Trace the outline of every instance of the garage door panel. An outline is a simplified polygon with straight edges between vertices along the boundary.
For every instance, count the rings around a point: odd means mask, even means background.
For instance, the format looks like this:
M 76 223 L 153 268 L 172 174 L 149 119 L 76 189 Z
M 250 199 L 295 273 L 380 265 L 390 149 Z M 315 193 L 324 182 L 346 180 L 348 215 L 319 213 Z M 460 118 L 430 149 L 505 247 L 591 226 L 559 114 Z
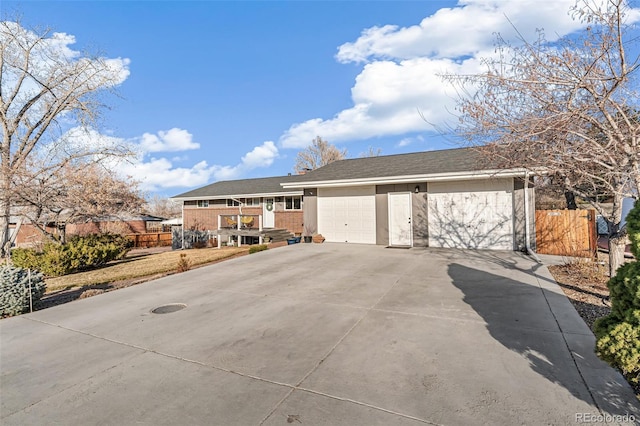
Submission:
M 345 242 L 375 244 L 376 237 L 375 220 L 375 187 L 355 187 L 351 188 L 334 188 L 328 189 L 320 188 L 318 192 L 318 231 L 330 242 Z
M 513 250 L 512 180 L 507 179 L 487 181 L 429 184 L 429 209 L 428 213 L 429 235 L 429 245 L 433 247 Z

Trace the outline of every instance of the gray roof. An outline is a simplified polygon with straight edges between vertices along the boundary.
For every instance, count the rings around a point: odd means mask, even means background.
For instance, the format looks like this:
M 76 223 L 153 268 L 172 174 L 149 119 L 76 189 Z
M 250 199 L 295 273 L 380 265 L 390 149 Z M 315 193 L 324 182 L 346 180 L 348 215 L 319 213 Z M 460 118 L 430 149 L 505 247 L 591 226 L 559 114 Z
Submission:
M 296 175 L 291 176 L 284 176 L 224 181 L 220 181 L 171 197 L 174 198 L 188 198 L 207 197 L 205 198 L 218 197 L 248 195 L 263 194 L 291 193 L 292 189 L 285 189 L 279 184 L 285 181 L 293 182 L 302 176 Z
M 388 178 L 407 176 L 471 172 L 502 169 L 497 163 L 493 163 L 475 147 L 442 150 L 341 160 L 332 163 L 302 175 L 295 175 L 226 181 L 221 181 L 187 192 L 177 195 L 171 198 L 194 198 L 203 197 L 210 198 L 259 194 L 274 194 L 292 192 L 292 188 L 282 188 L 281 183 L 301 183 L 300 187 L 304 187 L 304 182 L 315 182 L 337 180 Z
M 500 169 L 497 165 L 489 163 L 488 159 L 475 148 L 462 148 L 373 157 L 339 160 L 300 176 L 296 176 L 295 181 L 289 178 L 282 181 L 283 183 L 327 181 L 334 180 L 381 178 L 431 174 L 441 174 Z

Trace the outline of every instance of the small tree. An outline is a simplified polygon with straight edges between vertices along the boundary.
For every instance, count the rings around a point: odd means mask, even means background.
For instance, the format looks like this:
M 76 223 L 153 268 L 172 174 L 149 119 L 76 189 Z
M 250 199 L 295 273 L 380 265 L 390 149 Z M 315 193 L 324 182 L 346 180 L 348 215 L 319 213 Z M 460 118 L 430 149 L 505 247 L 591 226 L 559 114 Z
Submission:
M 180 217 L 182 212 L 181 208 L 181 204 L 176 203 L 165 197 L 162 197 L 158 195 L 154 195 L 148 198 L 147 197 L 144 207 L 147 213 L 155 216 L 169 219 L 172 218 Z
M 296 173 L 302 173 L 313 170 L 338 160 L 344 159 L 348 153 L 346 149 L 340 150 L 335 146 L 324 140 L 319 136 L 313 140 L 311 145 L 298 153 L 296 159 L 294 169 Z
M 40 273 L 30 272 L 26 269 L 19 268 L 8 265 L 0 265 L 0 317 L 16 315 L 29 311 L 31 306 L 36 307 L 39 305 L 41 297 L 44 295 L 45 285 L 42 275 Z
M 360 153 L 359 157 L 361 158 L 376 157 L 380 156 L 382 153 L 382 149 L 380 148 L 375 148 L 371 146 L 369 146 L 367 150 L 367 151 Z

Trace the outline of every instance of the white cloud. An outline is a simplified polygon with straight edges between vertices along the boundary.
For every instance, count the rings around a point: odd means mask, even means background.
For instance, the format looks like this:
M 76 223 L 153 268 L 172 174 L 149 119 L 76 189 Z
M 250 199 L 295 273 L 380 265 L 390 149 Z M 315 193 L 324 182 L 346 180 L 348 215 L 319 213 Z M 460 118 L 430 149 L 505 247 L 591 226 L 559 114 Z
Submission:
M 129 176 L 140 183 L 141 189 L 147 191 L 156 191 L 166 189 L 195 187 L 204 185 L 214 181 L 236 179 L 241 177 L 246 173 L 257 168 L 269 167 L 278 156 L 278 150 L 273 141 L 267 141 L 244 154 L 237 165 L 211 165 L 206 161 L 201 161 L 192 166 L 182 167 L 176 164 L 185 162 L 189 159 L 184 156 L 168 158 L 162 157 L 155 157 L 147 158 L 147 152 L 155 152 L 178 151 L 180 146 L 183 150 L 190 150 L 199 148 L 198 144 L 191 143 L 191 134 L 184 130 L 176 129 L 158 132 L 159 138 L 147 133 L 138 139 L 138 157 L 131 161 L 117 163 L 114 167 L 124 176 Z
M 193 135 L 185 130 L 177 128 L 173 128 L 167 131 L 160 131 L 156 134 L 144 133 L 140 139 L 139 145 L 141 150 L 146 153 L 159 152 L 173 152 L 200 149 L 200 144 L 193 141 Z
M 367 64 L 357 77 L 355 85 L 351 90 L 354 106 L 340 112 L 330 119 L 325 120 L 318 118 L 292 125 L 279 139 L 282 146 L 288 148 L 299 148 L 307 146 L 314 137 L 318 135 L 333 143 L 351 140 L 361 140 L 376 136 L 393 135 L 400 135 L 410 132 L 421 132 L 433 130 L 433 124 L 441 124 L 451 117 L 449 112 L 455 108 L 453 92 L 447 85 L 443 84 L 438 74 L 446 72 L 477 72 L 480 68 L 480 62 L 473 57 L 459 63 L 449 59 L 417 58 L 398 62 L 388 61 L 378 61 Z
M 445 128 L 454 117 L 456 93 L 440 77 L 444 73 L 474 74 L 482 71 L 481 59 L 495 55 L 494 46 L 496 33 L 517 44 L 516 30 L 527 39 L 536 39 L 536 29 L 543 28 L 549 42 L 575 31 L 585 25 L 570 16 L 569 11 L 575 0 L 540 1 L 536 0 L 460 0 L 455 7 L 442 8 L 416 25 L 405 27 L 389 25 L 365 29 L 357 40 L 341 45 L 335 57 L 339 62 L 365 64 L 351 91 L 353 106 L 338 112 L 332 118 L 313 118 L 293 125 L 281 135 L 279 142 L 285 148 L 304 148 L 318 135 L 333 143 L 418 132 L 431 131 L 435 128 Z M 630 20 L 637 20 L 639 12 L 634 10 L 630 15 Z M 607 0 L 594 0 L 596 4 Z
M 110 157 L 102 162 L 108 167 L 116 171 L 123 177 L 131 178 L 139 183 L 142 190 L 149 191 L 178 188 L 189 188 L 204 185 L 213 181 L 236 179 L 255 169 L 270 167 L 279 155 L 278 149 L 273 141 L 266 141 L 247 152 L 236 165 L 211 165 L 204 160 L 192 165 L 182 166 L 190 161 L 188 155 L 174 155 L 170 157 L 150 156 L 151 153 L 165 152 L 178 153 L 199 149 L 200 145 L 192 141 L 192 134 L 185 130 L 177 128 L 153 133 L 145 133 L 141 136 L 128 140 L 110 135 L 105 135 L 92 128 L 84 129 L 76 126 L 64 134 L 61 139 L 42 146 L 38 153 L 42 157 L 42 161 L 49 161 L 54 158 L 61 158 L 85 152 L 127 150 L 136 154 L 126 157 Z
M 106 156 L 128 152 L 132 149 L 132 144 L 124 139 L 100 133 L 95 128 L 85 128 L 77 126 L 68 130 L 55 140 L 37 145 L 37 154 L 43 162 L 53 162 L 72 157 L 74 158 L 95 159 L 102 158 Z
M 340 46 L 336 58 L 341 62 L 366 62 L 372 59 L 408 59 L 419 57 L 451 58 L 472 55 L 491 46 L 497 33 L 508 39 L 513 39 L 516 35 L 516 30 L 526 38 L 535 37 L 536 28 L 544 28 L 550 41 L 559 35 L 569 33 L 581 27 L 580 22 L 572 20 L 568 13 L 575 0 L 538 1 L 534 0 L 507 1 L 503 0 L 460 0 L 456 7 L 439 9 L 436 13 L 423 19 L 417 26 L 401 27 L 390 25 L 365 29 L 357 40 Z
M 206 184 L 209 180 L 212 174 L 211 168 L 204 160 L 188 168 L 182 167 L 175 167 L 171 161 L 165 158 L 153 158 L 147 161 L 137 161 L 130 163 L 119 163 L 118 170 L 120 173 L 140 182 L 141 189 L 148 191 L 155 191 L 161 189 L 200 186 Z
M 261 167 L 266 167 L 270 166 L 278 155 L 278 150 L 273 141 L 266 141 L 261 145 L 256 147 L 251 151 L 242 157 L 242 161 L 239 167 L 250 169 Z
M 396 147 L 405 147 L 415 143 L 420 143 L 424 142 L 424 137 L 420 135 L 419 136 L 413 137 L 407 137 L 400 140 L 396 145 Z

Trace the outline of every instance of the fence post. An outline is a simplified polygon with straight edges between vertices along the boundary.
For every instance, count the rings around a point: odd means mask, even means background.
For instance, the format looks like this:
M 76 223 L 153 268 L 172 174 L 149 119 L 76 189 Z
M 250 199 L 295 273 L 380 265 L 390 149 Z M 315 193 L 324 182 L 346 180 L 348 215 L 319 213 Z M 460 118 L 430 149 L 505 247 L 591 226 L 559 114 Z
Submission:
M 29 292 L 30 310 L 31 314 L 33 311 L 32 295 L 31 276 L 31 269 L 28 269 L 28 280 Z

